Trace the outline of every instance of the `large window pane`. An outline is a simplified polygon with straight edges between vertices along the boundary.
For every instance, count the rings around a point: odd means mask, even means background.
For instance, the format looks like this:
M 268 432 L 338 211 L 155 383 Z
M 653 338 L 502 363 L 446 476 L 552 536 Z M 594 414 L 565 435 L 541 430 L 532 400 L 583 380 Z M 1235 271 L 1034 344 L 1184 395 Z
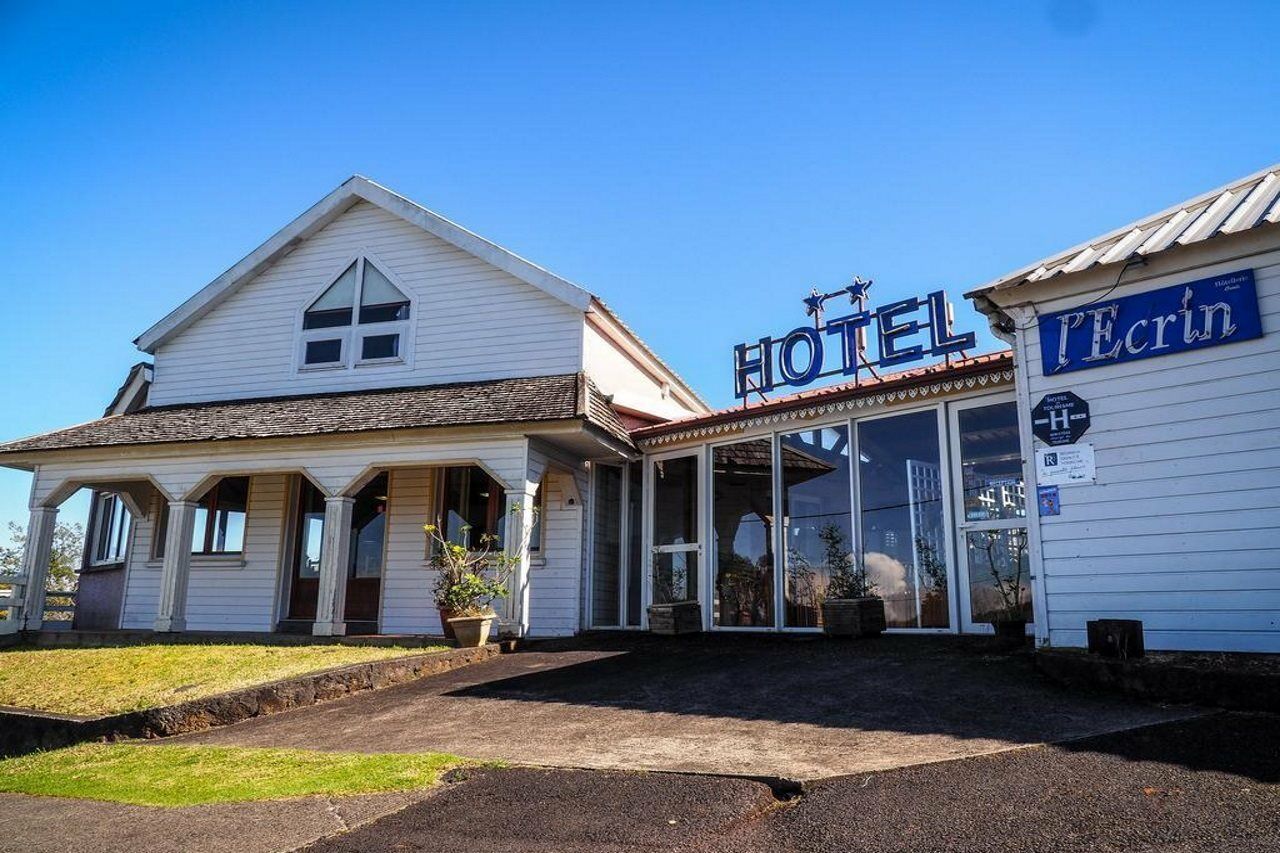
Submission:
M 696 600 L 698 596 L 697 582 L 698 576 L 697 551 L 678 551 L 654 553 L 654 580 L 653 601 L 657 604 Z
M 352 512 L 352 539 L 349 566 L 349 576 L 356 578 L 377 578 L 381 576 L 384 558 L 388 479 L 387 473 L 379 475 L 356 494 Z
M 243 550 L 244 528 L 247 509 L 249 482 L 248 478 L 238 477 L 224 478 L 217 487 L 215 496 L 216 502 L 212 509 L 212 529 L 210 535 L 210 551 L 216 553 L 239 552 Z
M 850 456 L 847 426 L 837 426 L 807 430 L 781 436 L 785 575 L 784 580 L 784 624 L 788 627 L 816 627 L 821 625 L 821 604 L 834 566 L 848 563 L 853 557 Z
M 479 466 L 446 468 L 444 476 L 441 528 L 449 541 L 479 550 L 484 544 L 484 537 L 491 534 L 497 537 L 489 546 L 496 551 L 502 548 L 504 490 Z
M 697 473 L 696 457 L 686 456 L 654 463 L 654 546 L 697 543 L 696 481 Z
M 697 457 L 690 455 L 653 463 L 653 545 L 659 551 L 653 555 L 653 602 L 659 604 L 698 599 L 697 522 Z
M 868 577 L 885 600 L 888 627 L 904 628 L 937 628 L 949 626 L 942 477 L 936 412 L 931 410 L 858 423 L 859 478 L 862 556 Z
M 1033 614 L 1029 578 L 1029 563 L 1027 553 L 1027 533 L 1024 527 L 1002 530 L 971 531 L 966 537 L 972 619 L 976 623 L 992 622 L 1019 611 L 1028 622 L 1033 621 Z
M 629 486 L 628 493 L 628 562 L 626 599 L 627 603 L 627 625 L 632 626 L 640 626 L 641 615 L 642 519 L 642 479 L 643 463 L 636 461 L 628 465 Z
M 758 439 L 713 448 L 713 526 L 716 568 L 713 616 L 716 626 L 773 626 L 773 530 L 772 439 Z
M 319 575 L 325 513 L 325 502 L 323 494 L 309 481 L 303 480 L 300 493 L 299 522 L 300 523 L 297 576 L 303 579 L 317 579 Z
M 621 502 L 622 468 L 602 464 L 596 471 L 592 579 L 592 626 L 597 627 L 619 627 L 621 553 Z
M 965 520 L 972 522 L 1026 517 L 1022 461 L 1020 449 L 1016 403 L 1008 402 L 958 411 L 962 481 L 963 485 Z

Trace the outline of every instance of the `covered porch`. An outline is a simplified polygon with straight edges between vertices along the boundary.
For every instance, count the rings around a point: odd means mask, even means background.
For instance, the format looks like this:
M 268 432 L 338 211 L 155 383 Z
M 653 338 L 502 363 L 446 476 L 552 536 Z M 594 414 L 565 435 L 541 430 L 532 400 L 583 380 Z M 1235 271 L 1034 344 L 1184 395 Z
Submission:
M 585 506 L 590 460 L 627 457 L 626 431 L 602 429 L 581 416 L 529 421 L 522 422 L 516 416 L 495 424 L 185 442 L 119 441 L 111 445 L 39 447 L 15 450 L 0 462 L 32 471 L 31 511 L 19 584 L 0 631 L 37 630 L 41 627 L 50 550 L 59 507 L 81 488 L 95 492 L 85 564 L 100 562 L 120 571 L 119 613 L 107 629 L 163 632 L 284 632 L 331 636 L 355 634 L 438 635 L 442 629 L 431 591 L 435 580 L 424 524 L 437 524 L 451 540 L 479 548 L 482 534 L 495 535 L 494 545 L 517 558 L 506 599 L 495 602 L 503 635 L 572 635 L 579 625 Z M 103 424 L 169 413 L 160 409 L 93 422 Z M 243 409 L 273 405 L 267 402 L 239 404 Z

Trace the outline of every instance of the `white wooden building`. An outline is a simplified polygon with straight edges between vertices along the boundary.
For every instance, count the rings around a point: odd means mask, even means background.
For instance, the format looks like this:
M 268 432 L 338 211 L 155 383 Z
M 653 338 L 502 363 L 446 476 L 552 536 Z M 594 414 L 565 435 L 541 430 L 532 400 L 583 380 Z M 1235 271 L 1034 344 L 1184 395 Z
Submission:
M 1012 348 L 714 411 L 595 296 L 363 178 L 352 178 L 142 335 L 136 344 L 154 360 L 134 367 L 101 420 L 0 445 L 0 464 L 34 473 L 25 577 L 4 628 L 40 628 L 42 584 L 57 507 L 79 488 L 94 490 L 77 627 L 128 630 L 439 634 L 424 523 L 437 523 L 455 540 L 490 531 L 521 558 L 502 617 L 507 633 L 557 637 L 591 629 L 647 629 L 650 603 L 695 600 L 707 631 L 816 631 L 832 564 L 848 559 L 865 568 L 885 602 L 890 631 L 985 633 L 1001 613 L 1023 616 L 1040 644 L 1083 646 L 1089 619 L 1142 619 L 1148 648 L 1280 651 L 1280 355 L 1280 175 L 1272 168 L 1008 275 L 969 294 Z M 1032 407 L 1070 392 L 1089 405 L 1085 434 L 1052 446 L 1035 437 Z M 1159 311 L 1119 329 L 1119 318 L 1190 284 L 1230 290 L 1231 307 L 1182 298 L 1190 332 Z M 1082 453 L 1093 450 L 1094 468 L 1050 493 L 1044 453 Z M 1065 341 L 1046 372 L 1039 338 L 1045 322 Z M 1240 305 L 1242 270 L 1256 287 L 1256 335 Z M 1170 339 L 1147 342 L 1133 329 L 1157 328 Z

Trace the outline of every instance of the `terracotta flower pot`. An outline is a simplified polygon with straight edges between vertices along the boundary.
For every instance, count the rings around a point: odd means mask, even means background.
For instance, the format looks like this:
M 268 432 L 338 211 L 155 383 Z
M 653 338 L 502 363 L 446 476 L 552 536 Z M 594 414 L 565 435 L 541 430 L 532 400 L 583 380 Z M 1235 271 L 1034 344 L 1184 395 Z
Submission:
M 461 648 L 475 648 L 483 646 L 487 643 L 495 616 L 465 617 L 456 617 L 448 621 L 456 638 L 457 645 Z
M 456 615 L 453 610 L 445 608 L 438 608 L 439 619 L 445 639 L 451 640 L 456 639 L 454 629 L 449 623 Z

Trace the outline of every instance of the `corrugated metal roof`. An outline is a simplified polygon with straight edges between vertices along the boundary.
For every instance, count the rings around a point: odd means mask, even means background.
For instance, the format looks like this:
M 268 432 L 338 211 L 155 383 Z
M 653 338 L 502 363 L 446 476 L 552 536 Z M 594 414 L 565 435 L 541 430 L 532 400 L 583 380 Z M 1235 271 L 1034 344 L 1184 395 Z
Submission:
M 1280 163 L 1260 171 L 1010 273 L 967 293 L 970 297 L 994 289 L 1003 289 L 1085 270 L 1093 266 L 1121 262 L 1135 256 L 1147 257 L 1175 246 L 1196 243 L 1218 235 L 1233 234 L 1280 221 Z

